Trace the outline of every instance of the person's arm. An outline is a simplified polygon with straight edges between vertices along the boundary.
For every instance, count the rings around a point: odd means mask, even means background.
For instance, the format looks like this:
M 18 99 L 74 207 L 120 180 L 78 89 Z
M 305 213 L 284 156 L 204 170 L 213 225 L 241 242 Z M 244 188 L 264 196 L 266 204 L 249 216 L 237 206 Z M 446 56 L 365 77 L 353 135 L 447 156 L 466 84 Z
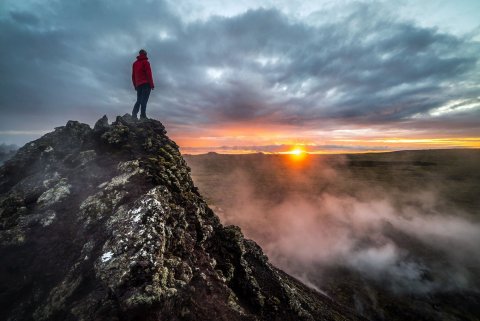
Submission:
M 134 68 L 132 64 L 132 82 L 135 89 L 135 81 Z
M 145 61 L 145 69 L 148 81 L 151 88 L 152 89 L 154 89 L 154 85 L 152 73 L 150 65 L 151 64 L 147 61 Z

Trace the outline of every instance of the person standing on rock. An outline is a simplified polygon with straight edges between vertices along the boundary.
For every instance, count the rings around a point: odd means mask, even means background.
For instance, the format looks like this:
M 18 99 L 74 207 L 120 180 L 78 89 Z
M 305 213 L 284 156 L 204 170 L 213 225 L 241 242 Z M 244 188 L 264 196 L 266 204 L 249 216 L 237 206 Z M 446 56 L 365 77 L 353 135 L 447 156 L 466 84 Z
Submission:
M 132 112 L 132 116 L 136 119 L 140 106 L 141 110 L 140 119 L 146 119 L 146 108 L 150 93 L 154 88 L 154 84 L 150 64 L 148 60 L 147 53 L 144 49 L 141 49 L 137 58 L 132 67 L 132 79 L 133 85 L 137 93 L 137 100 L 135 104 Z

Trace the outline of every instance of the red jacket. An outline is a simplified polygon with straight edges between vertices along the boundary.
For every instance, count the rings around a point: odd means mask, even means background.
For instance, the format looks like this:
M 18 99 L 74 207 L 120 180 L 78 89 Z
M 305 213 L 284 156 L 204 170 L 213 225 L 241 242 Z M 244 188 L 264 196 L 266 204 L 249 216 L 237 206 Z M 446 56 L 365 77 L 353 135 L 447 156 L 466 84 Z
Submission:
M 148 83 L 153 90 L 154 84 L 150 64 L 146 55 L 140 54 L 137 59 L 133 64 L 132 69 L 132 81 L 135 88 L 143 84 Z

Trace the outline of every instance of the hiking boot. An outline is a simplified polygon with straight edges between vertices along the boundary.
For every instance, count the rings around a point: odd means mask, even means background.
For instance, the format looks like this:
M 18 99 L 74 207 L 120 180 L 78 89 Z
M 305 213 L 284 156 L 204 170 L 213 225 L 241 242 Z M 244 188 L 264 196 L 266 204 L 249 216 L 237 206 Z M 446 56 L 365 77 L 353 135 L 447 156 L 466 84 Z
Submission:
M 147 119 L 146 115 L 141 115 L 140 118 L 140 120 L 147 120 L 148 118 Z
M 138 120 L 138 118 L 136 114 L 132 114 L 132 118 L 135 120 Z

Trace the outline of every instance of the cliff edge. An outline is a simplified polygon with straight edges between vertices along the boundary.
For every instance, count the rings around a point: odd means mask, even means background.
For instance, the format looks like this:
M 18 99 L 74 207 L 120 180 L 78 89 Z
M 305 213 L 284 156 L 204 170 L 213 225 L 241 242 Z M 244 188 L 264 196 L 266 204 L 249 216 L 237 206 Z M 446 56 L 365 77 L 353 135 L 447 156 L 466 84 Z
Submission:
M 168 138 L 163 125 L 155 120 L 137 121 L 125 114 L 110 125 L 105 116 L 96 123 L 93 129 L 87 125 L 72 121 L 22 148 L 0 168 L 0 320 L 313 320 L 359 320 L 350 310 L 309 288 L 270 264 L 260 248 L 255 242 L 245 239 L 237 226 L 222 226 L 217 217 L 207 205 L 192 182 L 189 169 L 175 143 Z

